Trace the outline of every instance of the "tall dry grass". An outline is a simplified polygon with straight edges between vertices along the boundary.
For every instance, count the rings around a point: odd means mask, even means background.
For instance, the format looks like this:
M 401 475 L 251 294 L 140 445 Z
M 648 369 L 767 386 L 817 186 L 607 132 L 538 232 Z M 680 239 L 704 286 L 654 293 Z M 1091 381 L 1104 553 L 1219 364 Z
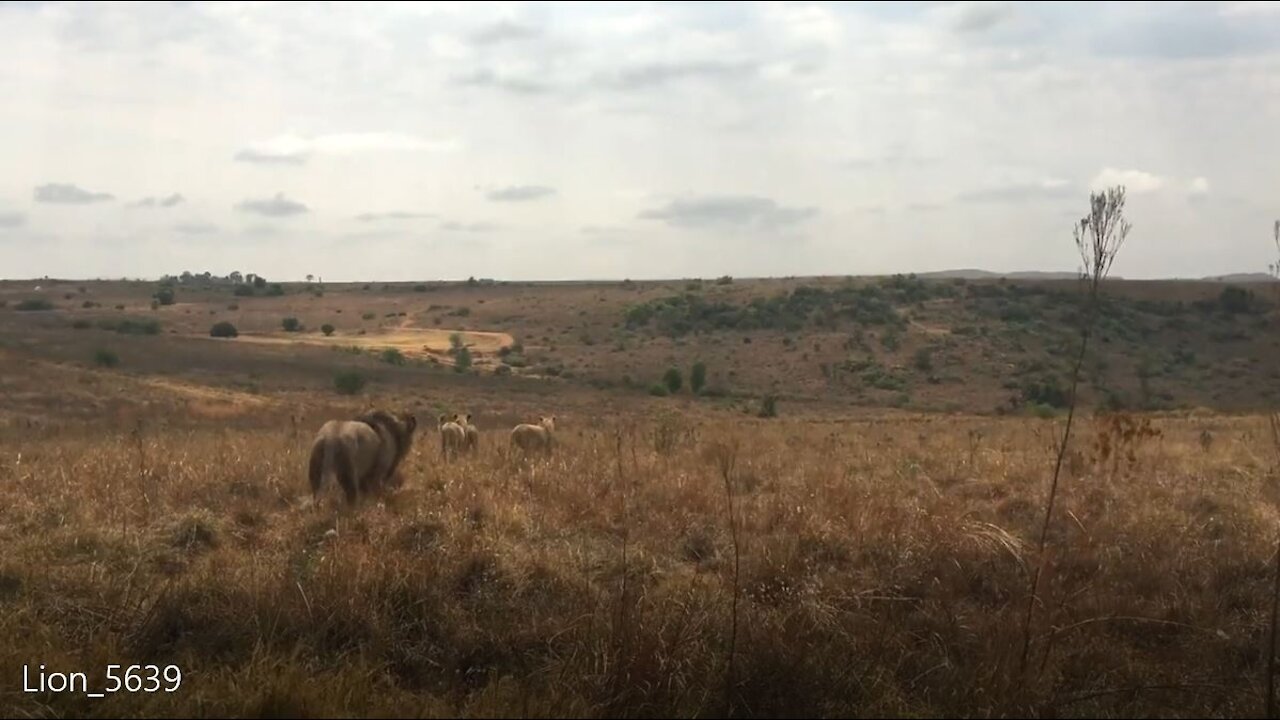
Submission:
M 9 716 L 682 716 L 1242 716 L 1256 714 L 1263 703 L 1278 482 L 1264 418 L 1162 418 L 1152 423 L 1161 435 L 1124 440 L 1108 425 L 1086 417 L 1068 454 L 1051 541 L 1028 677 L 1018 676 L 1022 623 L 1045 492 L 1044 475 L 1061 429 L 1044 420 L 925 418 L 870 423 L 728 420 L 668 433 L 642 424 L 563 433 L 553 458 L 520 464 L 505 454 L 503 433 L 485 433 L 479 457 L 444 466 L 433 433 L 420 436 L 400 492 L 353 512 L 342 509 L 334 488 L 319 507 L 310 506 L 304 472 L 311 429 L 234 427 L 213 421 L 161 430 L 129 427 L 49 434 L 11 427 L 0 433 L 0 711 Z M 173 694 L 117 694 L 104 699 L 20 692 L 22 665 L 39 663 L 101 682 L 107 663 L 178 664 L 185 681 Z

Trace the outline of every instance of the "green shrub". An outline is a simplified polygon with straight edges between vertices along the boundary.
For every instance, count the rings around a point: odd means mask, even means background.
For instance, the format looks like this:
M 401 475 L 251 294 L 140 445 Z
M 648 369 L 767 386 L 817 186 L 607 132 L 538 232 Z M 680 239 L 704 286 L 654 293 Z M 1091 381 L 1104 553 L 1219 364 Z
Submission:
M 649 394 L 656 397 L 667 397 L 669 393 L 667 386 L 662 383 L 653 383 L 649 389 Z
M 382 361 L 392 365 L 403 366 L 405 363 L 405 358 L 399 349 L 393 348 L 387 348 L 382 352 L 381 357 Z
M 934 349 L 925 347 L 917 351 L 914 358 L 914 364 L 917 369 L 923 372 L 931 372 L 934 366 L 932 357 Z
M 15 306 L 15 310 L 20 311 L 42 311 L 53 310 L 54 306 L 48 300 L 42 299 L 27 299 L 21 301 Z
M 335 329 L 333 325 L 327 323 L 323 325 L 322 324 L 321 329 L 322 333 L 327 337 L 330 336 L 334 333 Z
M 427 291 L 426 285 L 422 284 L 418 284 L 413 287 L 413 291 L 421 293 Z
M 282 320 L 283 329 L 288 332 L 299 332 L 302 328 L 300 321 L 295 317 L 287 317 Z
M 285 292 L 281 284 L 275 283 L 277 284 L 272 284 L 265 294 L 267 297 L 274 297 L 283 296 Z
M 119 364 L 119 359 L 115 352 L 104 349 L 100 349 L 95 352 L 94 359 L 95 364 L 101 367 L 114 368 Z
M 118 334 L 135 335 L 157 335 L 160 331 L 160 324 L 157 320 L 149 318 L 145 319 L 131 319 L 127 318 L 113 324 L 109 321 L 103 324 L 104 329 L 114 329 Z
M 371 312 L 364 312 L 361 317 L 365 321 L 372 320 L 376 318 L 376 314 Z
M 334 380 L 335 389 L 341 394 L 348 395 L 353 395 L 358 393 L 367 385 L 367 380 L 364 375 L 355 370 L 348 370 L 336 374 Z
M 234 325 L 227 321 L 222 321 L 213 325 L 210 332 L 211 337 L 224 338 L 234 338 L 238 336 L 238 332 Z
M 85 319 L 76 319 L 72 324 L 73 329 L 87 329 L 91 327 L 91 323 Z
M 704 388 L 706 383 L 706 365 L 701 361 L 696 361 L 692 367 L 690 378 L 690 389 L 695 394 L 700 394 Z
M 773 395 L 766 395 L 762 400 L 758 416 L 762 418 L 772 418 L 777 416 L 777 406 L 776 408 L 777 398 Z
M 233 291 L 233 295 L 237 297 L 252 297 L 255 293 L 254 287 L 250 285 L 237 285 Z
M 457 372 L 465 372 L 472 366 L 472 357 L 469 349 L 463 346 L 454 353 L 455 360 L 454 369 Z
M 174 304 L 175 300 L 175 297 L 173 289 L 169 287 L 161 287 L 153 296 L 156 302 L 165 306 Z
M 681 372 L 676 367 L 670 367 L 663 376 L 663 383 L 672 394 L 679 392 L 683 384 Z

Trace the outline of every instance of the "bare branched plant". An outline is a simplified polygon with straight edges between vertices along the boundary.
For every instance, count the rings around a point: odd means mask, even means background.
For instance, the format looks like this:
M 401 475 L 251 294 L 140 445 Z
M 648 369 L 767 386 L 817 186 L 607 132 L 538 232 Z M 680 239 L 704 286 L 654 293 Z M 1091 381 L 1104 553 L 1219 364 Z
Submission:
M 1083 264 L 1080 277 L 1083 303 L 1079 329 L 1080 337 L 1079 350 L 1072 369 L 1068 414 L 1062 439 L 1058 444 L 1053 474 L 1038 542 L 1038 561 L 1024 620 L 1020 673 L 1025 671 L 1031 639 L 1031 624 L 1045 564 L 1045 546 L 1056 500 L 1062 465 L 1069 443 L 1078 401 L 1079 379 L 1098 313 L 1100 284 L 1109 272 L 1131 229 L 1131 225 L 1124 216 L 1126 194 L 1124 186 L 1117 186 L 1098 193 L 1091 193 L 1089 214 L 1082 218 L 1072 230 Z

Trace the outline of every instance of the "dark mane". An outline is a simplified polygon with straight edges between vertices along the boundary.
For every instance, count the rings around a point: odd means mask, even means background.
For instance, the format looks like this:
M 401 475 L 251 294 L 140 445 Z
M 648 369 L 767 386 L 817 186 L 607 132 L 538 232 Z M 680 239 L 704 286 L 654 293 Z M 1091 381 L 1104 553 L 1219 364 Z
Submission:
M 406 427 L 406 423 L 398 417 L 386 410 L 376 409 L 359 415 L 355 420 L 371 427 L 383 440 L 394 443 L 394 457 L 389 467 L 385 468 L 385 477 L 376 478 L 378 482 L 383 482 L 395 472 L 409 451 L 413 438 L 412 429 Z

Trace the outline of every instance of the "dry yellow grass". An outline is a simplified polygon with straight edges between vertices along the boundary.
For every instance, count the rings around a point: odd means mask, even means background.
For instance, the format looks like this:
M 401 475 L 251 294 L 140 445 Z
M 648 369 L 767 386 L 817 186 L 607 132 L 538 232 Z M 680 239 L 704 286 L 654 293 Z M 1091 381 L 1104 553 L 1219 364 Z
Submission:
M 7 716 L 704 716 L 1233 716 L 1255 715 L 1261 710 L 1271 559 L 1277 532 L 1275 456 L 1260 417 L 1162 417 L 1151 421 L 1161 435 L 1101 451 L 1099 420 L 1085 419 L 1064 476 L 1028 671 L 1018 675 L 1021 628 L 1056 424 L 1046 420 L 921 417 L 860 422 L 624 420 L 563 433 L 554 458 L 523 463 L 509 456 L 503 430 L 485 430 L 477 457 L 443 465 L 433 430 L 420 432 L 399 492 L 352 512 L 342 509 L 333 488 L 319 507 L 306 501 L 305 455 L 318 419 L 296 428 L 265 411 L 227 420 L 174 417 L 136 427 L 87 424 L 0 430 L 0 642 L 0 712 Z M 101 682 L 107 663 L 178 664 L 185 678 L 178 692 L 105 697 L 20 692 L 22 665 L 39 663 Z M 739 594 L 732 682 L 727 675 L 734 590 Z M 740 539 L 737 577 L 728 508 L 732 507 Z

